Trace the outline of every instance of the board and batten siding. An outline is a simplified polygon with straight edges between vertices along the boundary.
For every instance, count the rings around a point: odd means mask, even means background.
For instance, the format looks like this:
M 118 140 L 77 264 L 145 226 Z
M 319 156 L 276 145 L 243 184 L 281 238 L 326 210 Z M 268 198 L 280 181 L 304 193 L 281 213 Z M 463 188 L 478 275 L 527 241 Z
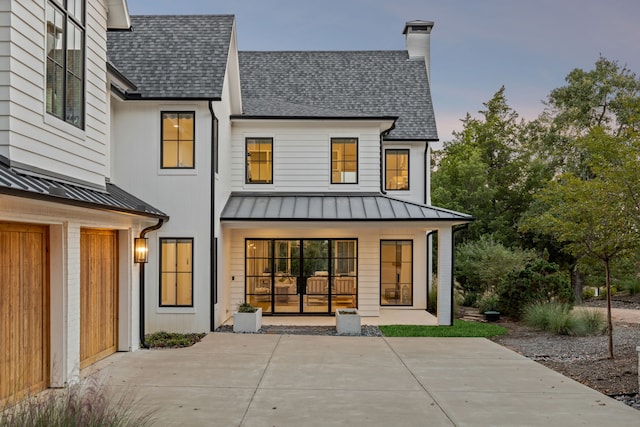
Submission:
M 350 124 L 342 122 L 261 122 L 239 121 L 232 124 L 232 191 L 278 191 L 299 192 L 328 191 L 343 192 L 355 191 L 374 192 L 380 190 L 380 130 L 378 124 Z M 273 168 L 274 184 L 245 184 L 246 165 L 245 138 L 264 137 L 273 138 L 274 161 Z M 358 184 L 331 184 L 331 138 L 358 138 Z
M 14 163 L 64 176 L 98 186 L 104 186 L 108 151 L 107 142 L 106 63 L 106 9 L 103 1 L 87 1 L 85 49 L 85 129 L 81 130 L 50 115 L 45 112 L 46 32 L 45 16 L 46 0 L 13 0 L 2 4 L 5 9 L 0 10 L 0 53 L 9 53 L 9 57 L 0 59 L 0 90 L 5 100 L 0 105 L 0 130 L 6 137 L 1 140 L 0 153 Z

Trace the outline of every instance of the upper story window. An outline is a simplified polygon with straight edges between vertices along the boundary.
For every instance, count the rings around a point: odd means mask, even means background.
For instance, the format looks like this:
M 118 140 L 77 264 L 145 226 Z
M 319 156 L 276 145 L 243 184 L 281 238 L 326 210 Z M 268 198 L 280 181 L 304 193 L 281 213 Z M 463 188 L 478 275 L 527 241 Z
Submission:
M 246 138 L 246 146 L 246 183 L 251 184 L 259 183 L 264 184 L 273 184 L 273 138 Z
M 84 0 L 58 0 L 47 2 L 46 15 L 46 25 L 47 29 L 46 46 L 47 57 L 46 64 L 46 112 L 79 128 L 84 130 L 84 118 L 85 112 L 84 97 L 85 75 L 84 71 L 85 57 L 84 43 L 85 37 Z
M 331 138 L 331 184 L 345 183 L 353 184 L 358 182 L 358 138 Z
M 193 169 L 195 164 L 194 160 L 195 152 L 194 148 L 195 144 L 195 112 L 162 112 L 161 161 L 161 167 L 168 169 Z
M 385 178 L 386 185 L 385 190 L 409 190 L 409 149 L 387 149 L 385 152 Z

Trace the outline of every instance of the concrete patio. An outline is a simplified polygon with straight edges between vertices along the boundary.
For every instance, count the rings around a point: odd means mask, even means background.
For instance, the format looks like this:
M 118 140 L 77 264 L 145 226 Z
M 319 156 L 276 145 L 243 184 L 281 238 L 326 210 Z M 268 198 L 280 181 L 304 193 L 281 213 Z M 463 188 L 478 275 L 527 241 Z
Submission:
M 599 425 L 636 426 L 640 423 L 639 412 L 486 339 L 472 338 L 391 338 L 213 333 L 193 347 L 173 350 L 148 350 L 131 353 L 117 353 L 96 364 L 92 369 L 117 393 L 131 393 L 141 411 L 154 411 L 155 426 L 325 426 L 329 425 L 370 426 L 595 426 Z

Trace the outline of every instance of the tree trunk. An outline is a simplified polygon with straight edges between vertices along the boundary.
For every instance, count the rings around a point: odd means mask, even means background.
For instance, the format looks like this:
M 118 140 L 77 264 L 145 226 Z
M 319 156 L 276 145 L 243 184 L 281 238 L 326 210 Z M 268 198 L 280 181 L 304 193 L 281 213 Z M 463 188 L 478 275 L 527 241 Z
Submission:
M 611 276 L 610 271 L 609 260 L 604 260 L 606 276 L 606 285 L 607 307 L 607 315 L 608 337 L 608 344 L 609 358 L 612 359 L 614 358 L 613 345 L 613 327 L 612 323 L 611 302 Z
M 571 266 L 571 273 L 570 277 L 575 299 L 575 303 L 579 305 L 582 303 L 582 296 L 584 280 L 584 276 L 577 268 L 575 264 Z

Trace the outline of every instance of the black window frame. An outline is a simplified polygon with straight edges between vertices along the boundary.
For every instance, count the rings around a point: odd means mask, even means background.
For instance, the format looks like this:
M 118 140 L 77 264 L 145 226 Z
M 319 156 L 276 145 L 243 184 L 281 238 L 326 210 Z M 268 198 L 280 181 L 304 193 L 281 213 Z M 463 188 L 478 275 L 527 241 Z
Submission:
M 80 2 L 82 10 L 80 18 L 68 10 L 71 1 L 67 0 L 47 0 L 46 5 L 47 10 L 51 8 L 61 14 L 63 18 L 63 28 L 61 28 L 62 49 L 63 53 L 61 66 L 62 70 L 62 110 L 59 114 L 54 111 L 53 104 L 53 99 L 51 99 L 51 109 L 49 106 L 49 102 L 47 93 L 49 89 L 49 75 L 54 71 L 49 69 L 49 62 L 56 63 L 55 58 L 49 55 L 47 43 L 49 28 L 45 30 L 45 107 L 46 113 L 81 130 L 85 130 L 86 122 L 86 85 L 87 75 L 86 64 L 87 60 L 86 35 L 86 0 L 76 0 L 72 3 Z M 81 83 L 80 88 L 79 110 L 78 114 L 70 116 L 68 110 L 68 102 L 70 86 L 68 74 L 75 74 L 70 71 L 68 53 L 68 38 L 70 26 L 78 27 L 77 28 L 81 34 L 81 47 L 82 55 L 80 67 L 81 75 L 79 79 Z M 45 10 L 45 25 L 47 21 L 48 12 Z M 51 97 L 53 98 L 54 87 L 51 87 L 52 92 Z
M 350 185 L 359 184 L 359 137 L 332 137 L 330 144 L 330 183 L 333 185 Z M 346 141 L 350 142 L 354 142 L 356 146 L 355 172 L 356 176 L 355 182 L 335 182 L 333 178 L 334 166 L 333 154 L 334 150 L 334 144 L 345 144 Z M 342 160 L 337 162 L 344 164 L 347 160 Z
M 402 148 L 386 148 L 385 151 L 384 163 L 385 169 L 385 191 L 410 191 L 410 149 Z M 393 153 L 398 154 L 403 152 L 406 153 L 407 159 L 407 188 L 397 189 L 399 188 L 389 188 L 388 183 L 388 154 Z M 395 168 L 396 176 L 399 169 Z
M 194 280 L 195 270 L 194 266 L 195 262 L 194 257 L 194 247 L 195 239 L 192 237 L 159 237 L 159 263 L 158 267 L 159 271 L 159 292 L 158 297 L 159 307 L 166 308 L 176 307 L 177 308 L 187 308 L 194 307 L 194 302 L 195 298 L 194 291 Z M 163 304 L 162 301 L 163 277 L 163 257 L 163 242 L 172 240 L 177 242 L 180 241 L 189 241 L 191 245 L 191 304 Z M 174 272 L 178 274 L 178 271 Z
M 414 305 L 414 292 L 415 288 L 414 273 L 414 239 L 381 239 L 380 242 L 380 257 L 379 255 L 380 262 L 379 281 L 380 285 L 379 292 L 379 307 L 409 307 Z M 383 243 L 395 242 L 397 247 L 398 242 L 410 242 L 411 246 L 411 299 L 410 303 L 406 304 L 400 304 L 402 303 L 394 304 L 383 304 L 382 292 L 383 288 L 383 279 L 382 274 L 383 264 L 382 253 Z M 393 298 L 399 301 L 401 298 Z
M 161 130 L 160 141 L 160 168 L 164 170 L 192 170 L 196 168 L 196 121 L 197 119 L 195 110 L 164 110 L 160 112 L 160 126 Z M 192 141 L 192 166 L 179 166 L 179 157 L 176 158 L 177 162 L 177 166 L 164 166 L 165 143 L 164 132 L 164 124 L 165 116 L 170 114 L 177 114 L 179 120 L 181 114 L 188 115 L 186 114 L 191 114 L 193 118 Z M 180 138 L 176 141 L 180 144 Z
M 258 185 L 272 185 L 274 182 L 274 137 L 245 137 L 245 184 Z M 249 158 L 251 155 L 249 151 L 249 145 L 250 141 L 259 143 L 261 144 L 267 141 L 271 144 L 271 159 L 266 163 L 270 163 L 270 168 L 271 180 L 269 181 L 260 180 L 254 182 L 250 176 L 250 165 Z

